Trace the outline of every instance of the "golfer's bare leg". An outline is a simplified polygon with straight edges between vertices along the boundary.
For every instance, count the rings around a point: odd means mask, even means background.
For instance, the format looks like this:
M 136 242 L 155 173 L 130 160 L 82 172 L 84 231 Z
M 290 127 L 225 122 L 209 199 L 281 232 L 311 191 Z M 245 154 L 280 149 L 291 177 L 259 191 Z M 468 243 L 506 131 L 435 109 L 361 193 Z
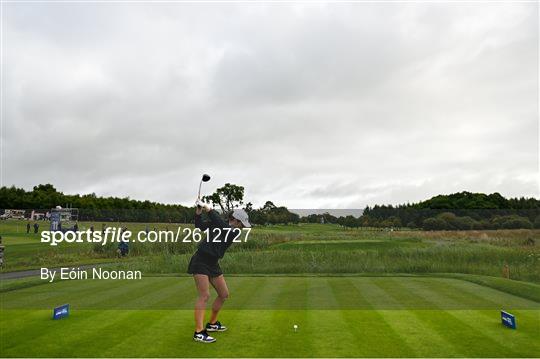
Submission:
M 198 332 L 202 331 L 204 328 L 204 318 L 206 309 L 206 305 L 208 301 L 210 296 L 209 289 L 209 277 L 205 275 L 196 274 L 193 275 L 197 289 L 198 293 L 198 297 L 195 304 L 195 331 Z
M 229 294 L 228 288 L 225 279 L 223 275 L 219 275 L 221 276 L 215 277 L 210 279 L 211 284 L 215 289 L 217 293 L 217 296 L 213 303 L 212 308 L 212 314 L 210 319 L 210 323 L 214 324 L 217 320 L 218 315 L 220 310 L 223 305 L 224 301 L 228 298 Z

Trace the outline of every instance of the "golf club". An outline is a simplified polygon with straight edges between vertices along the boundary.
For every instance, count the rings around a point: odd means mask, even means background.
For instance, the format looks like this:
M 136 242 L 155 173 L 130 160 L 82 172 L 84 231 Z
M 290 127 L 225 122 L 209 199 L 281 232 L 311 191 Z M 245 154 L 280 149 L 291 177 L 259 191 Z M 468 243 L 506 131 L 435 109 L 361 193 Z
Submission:
M 199 185 L 198 195 L 197 200 L 198 205 L 199 207 L 200 203 L 201 187 L 203 182 L 207 182 L 209 181 L 211 177 L 207 174 L 203 174 Z

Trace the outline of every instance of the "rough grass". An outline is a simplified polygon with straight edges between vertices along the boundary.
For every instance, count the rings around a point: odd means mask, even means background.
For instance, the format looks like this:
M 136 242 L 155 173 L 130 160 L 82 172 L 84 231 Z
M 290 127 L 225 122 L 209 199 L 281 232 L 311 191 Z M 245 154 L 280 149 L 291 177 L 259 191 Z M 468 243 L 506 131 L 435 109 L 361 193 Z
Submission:
M 377 248 L 372 248 L 370 244 L 357 243 L 352 249 L 350 243 L 345 243 L 341 246 L 336 244 L 328 247 L 318 245 L 314 250 L 308 245 L 288 245 L 284 248 L 261 250 L 238 250 L 229 252 L 220 263 L 225 273 L 232 274 L 252 273 L 257 274 L 333 273 L 459 273 L 501 276 L 504 264 L 508 264 L 510 269 L 510 278 L 540 283 L 540 262 L 538 256 L 530 256 L 527 252 L 487 246 L 479 246 L 475 247 L 459 245 L 427 246 L 422 247 L 412 246 L 396 246 L 392 243 L 386 247 L 377 244 Z M 118 264 L 119 268 L 141 270 L 145 273 L 185 273 L 191 254 L 173 255 L 148 256 L 136 261 L 128 261 Z
M 336 225 L 303 224 L 298 225 L 260 227 L 254 228 L 248 242 L 233 245 L 221 263 L 226 273 L 410 273 L 458 273 L 501 276 L 504 265 L 510 266 L 510 278 L 540 283 L 540 230 L 460 231 L 442 231 L 434 232 L 412 231 L 398 231 L 392 232 L 344 229 Z M 119 260 L 115 258 L 115 245 L 100 246 L 84 243 L 64 244 L 54 247 L 38 242 L 38 235 L 24 233 L 23 221 L 2 221 L 0 227 L 6 241 L 6 264 L 2 271 L 8 271 L 42 267 L 111 262 L 118 263 L 119 267 L 141 270 L 145 273 L 184 273 L 190 256 L 196 249 L 196 243 L 133 243 L 130 247 L 130 257 Z M 119 224 L 135 231 L 144 230 L 147 225 L 138 223 Z M 176 230 L 174 224 L 149 224 L 148 228 Z M 81 223 L 81 229 L 88 228 L 91 223 Z M 101 229 L 101 224 L 95 224 L 95 229 Z

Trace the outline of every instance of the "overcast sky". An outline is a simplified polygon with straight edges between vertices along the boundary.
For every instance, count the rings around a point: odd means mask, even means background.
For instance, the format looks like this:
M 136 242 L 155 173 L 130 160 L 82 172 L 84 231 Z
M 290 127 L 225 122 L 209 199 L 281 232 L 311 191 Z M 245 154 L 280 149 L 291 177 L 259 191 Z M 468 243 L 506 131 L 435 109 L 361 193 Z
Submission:
M 51 183 L 64 193 L 91 193 L 187 204 L 194 202 L 201 173 L 208 172 L 213 178 L 203 189 L 208 193 L 227 182 L 246 186 L 246 199 L 258 206 L 268 199 L 291 208 L 361 208 L 366 205 L 424 200 L 436 194 L 468 191 L 539 197 L 538 160 L 538 5 L 534 3 L 506 4 L 353 3 L 327 4 L 170 4 L 107 4 L 11 3 L 3 5 L 3 158 L 2 185 L 30 188 L 39 183 Z

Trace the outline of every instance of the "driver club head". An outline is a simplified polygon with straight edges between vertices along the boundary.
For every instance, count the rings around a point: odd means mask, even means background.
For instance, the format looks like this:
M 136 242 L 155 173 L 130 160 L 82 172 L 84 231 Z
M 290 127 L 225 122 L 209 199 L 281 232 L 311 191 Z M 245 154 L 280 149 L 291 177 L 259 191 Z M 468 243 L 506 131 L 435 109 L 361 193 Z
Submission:
M 201 182 L 200 180 L 198 195 L 197 200 L 200 200 L 201 196 L 201 186 L 203 182 L 207 182 L 209 181 L 211 177 L 207 174 L 203 174 L 202 177 Z

